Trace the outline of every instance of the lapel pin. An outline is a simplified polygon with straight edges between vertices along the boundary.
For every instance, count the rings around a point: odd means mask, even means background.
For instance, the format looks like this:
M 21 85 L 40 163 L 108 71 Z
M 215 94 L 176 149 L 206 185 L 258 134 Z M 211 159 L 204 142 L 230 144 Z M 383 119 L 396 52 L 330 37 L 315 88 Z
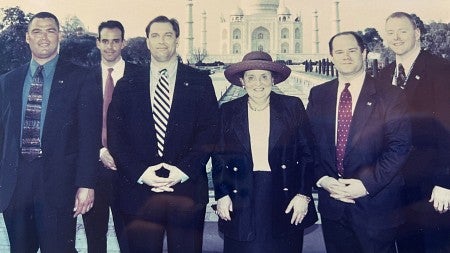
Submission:
M 189 83 L 188 82 L 184 82 L 184 83 L 185 86 L 189 86 Z
M 421 77 L 418 75 L 416 75 L 415 78 L 416 80 L 420 80 Z
M 367 102 L 367 106 L 371 106 L 372 104 L 372 102 Z
M 61 86 L 64 82 L 63 80 L 58 80 L 58 82 Z

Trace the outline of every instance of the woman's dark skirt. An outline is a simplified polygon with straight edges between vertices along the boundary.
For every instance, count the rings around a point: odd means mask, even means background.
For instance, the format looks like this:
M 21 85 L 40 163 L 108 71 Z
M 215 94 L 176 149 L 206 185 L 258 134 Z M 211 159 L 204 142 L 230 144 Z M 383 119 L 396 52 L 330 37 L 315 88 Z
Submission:
M 272 183 L 271 172 L 267 171 L 255 171 L 253 174 L 254 183 L 253 188 L 254 201 L 252 209 L 255 220 L 255 224 L 256 238 L 252 241 L 238 241 L 225 236 L 224 241 L 224 253 L 276 253 L 280 252 L 287 253 L 301 253 L 303 244 L 303 233 L 297 233 L 287 236 L 278 238 L 274 238 L 272 234 Z M 292 215 L 291 211 L 288 215 Z

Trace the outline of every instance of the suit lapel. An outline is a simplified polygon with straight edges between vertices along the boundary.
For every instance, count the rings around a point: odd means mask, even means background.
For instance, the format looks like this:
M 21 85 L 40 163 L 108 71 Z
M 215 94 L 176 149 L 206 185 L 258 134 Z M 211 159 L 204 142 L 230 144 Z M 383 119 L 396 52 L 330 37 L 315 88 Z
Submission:
M 324 119 L 324 125 L 325 135 L 327 139 L 327 146 L 330 147 L 330 156 L 334 164 L 336 156 L 336 148 L 335 150 L 336 142 L 336 136 L 335 138 L 336 133 L 335 128 L 336 130 L 336 111 L 337 101 L 338 83 L 338 79 L 334 79 L 328 88 L 323 96 L 324 97 L 322 105 L 324 109 L 321 111 L 325 114 L 321 116 L 318 116 Z
M 249 127 L 248 124 L 248 108 L 247 103 L 248 99 L 248 95 L 243 96 L 245 97 L 240 98 L 233 109 L 235 112 L 234 117 L 231 121 L 231 129 L 236 135 L 238 139 L 244 148 L 247 154 L 251 154 Z
M 20 142 L 21 123 L 22 119 L 22 113 L 23 91 L 23 87 L 25 78 L 28 73 L 29 64 L 25 64 L 17 71 L 15 71 L 14 76 L 10 79 L 17 81 L 17 85 L 9 85 L 13 89 L 11 92 L 11 105 L 12 125 L 8 130 L 13 132 L 17 137 L 18 141 Z
M 283 108 L 278 96 L 272 92 L 271 94 L 270 101 L 270 125 L 269 144 L 269 148 L 268 152 L 270 153 L 276 144 L 282 132 L 285 128 L 282 118 Z
M 346 150 L 345 154 L 347 155 L 355 145 L 360 137 L 363 131 L 362 131 L 367 123 L 376 105 L 375 97 L 374 97 L 376 93 L 374 80 L 370 78 L 366 75 L 361 92 L 357 101 L 355 109 L 353 115 L 348 138 Z

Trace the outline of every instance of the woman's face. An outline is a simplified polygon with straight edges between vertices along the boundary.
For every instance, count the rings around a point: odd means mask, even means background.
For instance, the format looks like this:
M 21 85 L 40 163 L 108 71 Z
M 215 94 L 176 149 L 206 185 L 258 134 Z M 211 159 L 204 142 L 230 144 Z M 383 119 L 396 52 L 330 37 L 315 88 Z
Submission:
M 253 100 L 258 101 L 262 101 L 268 98 L 270 94 L 271 90 L 271 85 L 272 87 L 274 81 L 271 72 L 267 70 L 249 70 L 244 72 L 244 76 L 240 79 L 243 86 L 246 90 L 249 96 Z

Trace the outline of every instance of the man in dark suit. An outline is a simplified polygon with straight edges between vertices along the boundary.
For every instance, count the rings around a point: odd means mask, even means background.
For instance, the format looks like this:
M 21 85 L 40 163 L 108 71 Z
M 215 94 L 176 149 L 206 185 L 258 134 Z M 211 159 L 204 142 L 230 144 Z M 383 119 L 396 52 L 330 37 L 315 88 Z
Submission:
M 201 252 L 205 211 L 208 200 L 207 179 L 205 167 L 214 144 L 218 120 L 218 106 L 211 80 L 209 76 L 178 62 L 176 51 L 179 37 L 179 26 L 177 21 L 160 15 L 152 20 L 146 28 L 147 44 L 151 54 L 151 63 L 142 72 L 124 76 L 117 85 L 108 112 L 108 146 L 116 164 L 120 177 L 120 208 L 125 216 L 127 236 L 131 252 L 162 252 L 164 235 L 166 232 L 169 252 Z
M 96 196 L 95 204 L 90 212 L 83 216 L 88 246 L 88 251 L 94 253 L 107 253 L 107 236 L 110 206 L 114 224 L 114 226 L 120 249 L 122 253 L 128 252 L 126 239 L 123 233 L 124 225 L 123 217 L 119 214 L 117 199 L 118 191 L 117 187 L 118 175 L 115 163 L 107 148 L 106 123 L 106 117 L 107 111 L 115 84 L 124 74 L 124 72 L 135 71 L 138 67 L 133 64 L 124 61 L 121 56 L 121 52 L 125 45 L 124 34 L 124 27 L 119 21 L 113 20 L 109 20 L 99 24 L 98 31 L 97 48 L 100 50 L 101 58 L 100 64 L 94 68 L 95 75 L 97 79 L 97 93 L 100 100 L 103 100 L 103 122 L 101 143 L 99 142 L 99 151 L 98 176 L 95 188 Z
M 93 96 L 94 78 L 85 70 L 59 58 L 58 51 L 60 36 L 58 19 L 52 14 L 47 12 L 40 12 L 31 18 L 26 35 L 26 40 L 30 47 L 32 58 L 30 62 L 2 76 L 0 80 L 0 148 L 1 159 L 0 168 L 0 209 L 3 213 L 10 242 L 11 252 L 35 252 L 40 248 L 40 252 L 75 252 L 75 235 L 76 217 L 87 212 L 93 206 L 96 164 L 98 159 L 98 149 L 96 143 L 100 135 L 101 102 Z
M 380 72 L 380 77 L 384 85 L 395 87 L 405 93 L 407 98 L 409 115 L 411 119 L 413 148 L 407 162 L 402 169 L 406 182 L 405 195 L 405 210 L 406 223 L 401 227 L 400 236 L 397 242 L 399 252 L 450 252 L 450 215 L 448 211 L 450 204 L 450 109 L 450 62 L 429 53 L 420 49 L 420 31 L 411 15 L 403 12 L 395 12 L 388 17 L 385 24 L 387 44 L 396 55 L 396 60 Z
M 319 195 L 319 209 L 322 219 L 322 226 L 327 252 L 362 252 L 366 253 L 395 252 L 394 240 L 397 226 L 403 221 L 396 211 L 400 204 L 400 194 L 404 181 L 399 171 L 406 160 L 410 146 L 410 126 L 406 116 L 406 103 L 400 92 L 390 87 L 380 87 L 365 71 L 366 49 L 360 36 L 353 32 L 343 32 L 332 37 L 329 43 L 330 54 L 339 74 L 338 78 L 315 87 L 311 89 L 307 111 L 310 118 L 315 139 L 317 163 L 315 171 Z

